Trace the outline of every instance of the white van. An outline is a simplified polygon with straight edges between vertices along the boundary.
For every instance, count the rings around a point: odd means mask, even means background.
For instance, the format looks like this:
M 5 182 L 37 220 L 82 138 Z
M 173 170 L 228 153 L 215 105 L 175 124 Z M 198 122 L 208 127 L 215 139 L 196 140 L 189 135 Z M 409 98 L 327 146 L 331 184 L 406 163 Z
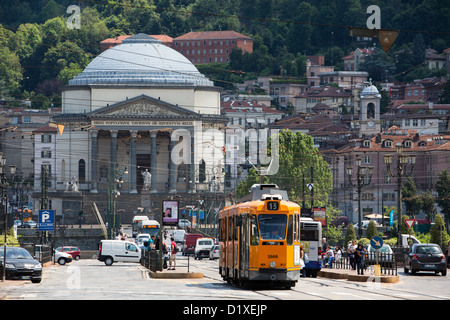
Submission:
M 213 239 L 207 238 L 200 238 L 198 239 L 197 239 L 195 248 L 194 257 L 196 259 L 200 259 L 200 260 L 204 257 L 209 257 L 210 252 L 213 247 L 214 247 L 214 243 Z
M 141 251 L 139 247 L 135 243 L 127 241 L 119 240 L 102 240 L 100 244 L 98 260 L 104 262 L 108 266 L 112 265 L 115 262 L 132 262 L 139 263 L 141 258 Z
M 185 230 L 174 230 L 173 233 L 174 241 L 178 243 L 183 243 L 184 237 L 186 233 Z

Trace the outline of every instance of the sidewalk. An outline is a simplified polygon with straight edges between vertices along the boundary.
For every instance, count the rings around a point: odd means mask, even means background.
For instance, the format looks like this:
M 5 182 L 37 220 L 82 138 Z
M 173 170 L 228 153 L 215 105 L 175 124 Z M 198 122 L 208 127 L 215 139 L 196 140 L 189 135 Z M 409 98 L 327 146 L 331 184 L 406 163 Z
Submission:
M 372 271 L 368 269 L 364 271 L 364 275 L 357 275 L 357 270 L 343 269 L 336 269 L 324 268 L 318 272 L 318 276 L 321 277 L 333 279 L 340 279 L 357 282 L 370 282 L 393 283 L 399 283 L 399 275 L 386 275 L 382 274 L 381 276 L 374 276 Z

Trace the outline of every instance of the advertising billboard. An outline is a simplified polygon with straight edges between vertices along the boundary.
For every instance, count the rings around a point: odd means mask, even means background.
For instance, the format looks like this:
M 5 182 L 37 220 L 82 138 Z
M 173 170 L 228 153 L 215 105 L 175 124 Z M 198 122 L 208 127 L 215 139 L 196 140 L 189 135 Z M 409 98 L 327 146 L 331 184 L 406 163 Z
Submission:
M 178 223 L 178 209 L 179 211 L 178 201 L 168 200 L 162 202 L 162 210 L 163 220 L 162 218 L 163 225 L 177 225 Z

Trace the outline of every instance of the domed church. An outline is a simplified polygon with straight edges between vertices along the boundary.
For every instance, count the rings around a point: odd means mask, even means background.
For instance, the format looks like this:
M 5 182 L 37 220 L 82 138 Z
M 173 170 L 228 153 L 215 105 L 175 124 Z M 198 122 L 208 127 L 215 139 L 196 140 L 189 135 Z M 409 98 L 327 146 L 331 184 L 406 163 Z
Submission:
M 200 73 L 194 65 L 180 53 L 164 45 L 158 40 L 145 34 L 138 34 L 123 40 L 122 44 L 104 51 L 89 64 L 83 72 L 73 78 L 62 92 L 62 114 L 52 120 L 60 129 L 54 136 L 56 151 L 49 166 L 51 185 L 48 190 L 56 192 L 73 191 L 72 186 L 75 182 L 77 191 L 86 194 L 106 193 L 113 184 L 121 193 L 138 194 L 142 193 L 172 195 L 179 193 L 193 193 L 211 190 L 212 182 L 216 191 L 223 190 L 223 155 L 224 137 L 220 133 L 228 119 L 220 114 L 220 88 L 214 86 L 213 82 Z

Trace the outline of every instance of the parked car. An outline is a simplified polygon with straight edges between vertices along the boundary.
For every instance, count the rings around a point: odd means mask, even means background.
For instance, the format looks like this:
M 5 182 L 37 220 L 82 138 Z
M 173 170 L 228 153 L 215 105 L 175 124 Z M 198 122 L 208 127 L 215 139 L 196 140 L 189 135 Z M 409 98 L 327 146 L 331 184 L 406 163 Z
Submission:
M 41 263 L 34 258 L 28 251 L 23 248 L 19 247 L 6 247 L 6 279 L 30 280 L 34 283 L 40 283 L 42 278 L 42 267 Z M 4 249 L 3 245 L 0 249 L 0 268 L 2 275 L 3 273 Z
M 31 220 L 29 221 L 24 222 L 23 227 L 26 228 L 37 228 L 37 223 L 35 221 Z
M 194 255 L 194 259 L 198 259 L 200 260 L 204 257 L 209 257 L 210 250 L 214 247 L 214 243 L 213 239 L 207 238 L 198 238 L 196 242 L 195 250 Z
M 14 226 L 18 226 L 16 227 L 18 228 L 22 227 L 22 221 L 20 220 L 14 220 Z
M 136 243 L 139 247 L 145 247 L 144 243 L 149 241 L 151 236 L 149 234 L 143 233 L 145 234 L 138 234 L 135 239 Z
M 387 244 L 383 244 L 383 246 L 377 251 L 379 252 L 378 259 L 378 263 L 381 265 L 387 266 L 391 268 L 394 266 L 395 258 L 392 248 Z M 365 263 L 369 265 L 376 264 L 377 259 L 376 254 L 376 249 L 374 248 L 369 244 L 367 244 L 366 246 L 365 244 L 366 254 L 366 258 Z
M 71 255 L 68 253 L 60 251 L 58 252 L 55 251 L 55 261 L 56 261 L 61 265 L 65 265 L 66 263 L 70 263 L 73 259 L 72 255 Z
M 116 240 L 101 240 L 99 250 L 98 260 L 104 262 L 106 266 L 111 266 L 115 262 L 132 262 L 139 263 L 141 258 L 141 249 L 134 243 L 128 241 Z
M 211 249 L 209 256 L 210 261 L 211 260 L 218 259 L 219 257 L 219 247 L 220 246 L 216 245 Z
M 413 244 L 410 248 L 408 253 L 405 257 L 405 261 L 404 272 L 408 273 L 410 269 L 412 274 L 414 274 L 418 271 L 431 271 L 437 273 L 441 272 L 442 276 L 446 276 L 447 272 L 446 259 L 440 247 L 436 244 Z
M 178 226 L 181 228 L 191 227 L 191 222 L 189 220 L 185 219 L 179 219 Z
M 72 258 L 78 261 L 79 260 L 81 256 L 81 252 L 79 248 L 78 247 L 68 246 L 62 246 L 64 247 L 59 247 L 54 250 L 57 252 L 64 252 L 69 254 L 73 257 Z

